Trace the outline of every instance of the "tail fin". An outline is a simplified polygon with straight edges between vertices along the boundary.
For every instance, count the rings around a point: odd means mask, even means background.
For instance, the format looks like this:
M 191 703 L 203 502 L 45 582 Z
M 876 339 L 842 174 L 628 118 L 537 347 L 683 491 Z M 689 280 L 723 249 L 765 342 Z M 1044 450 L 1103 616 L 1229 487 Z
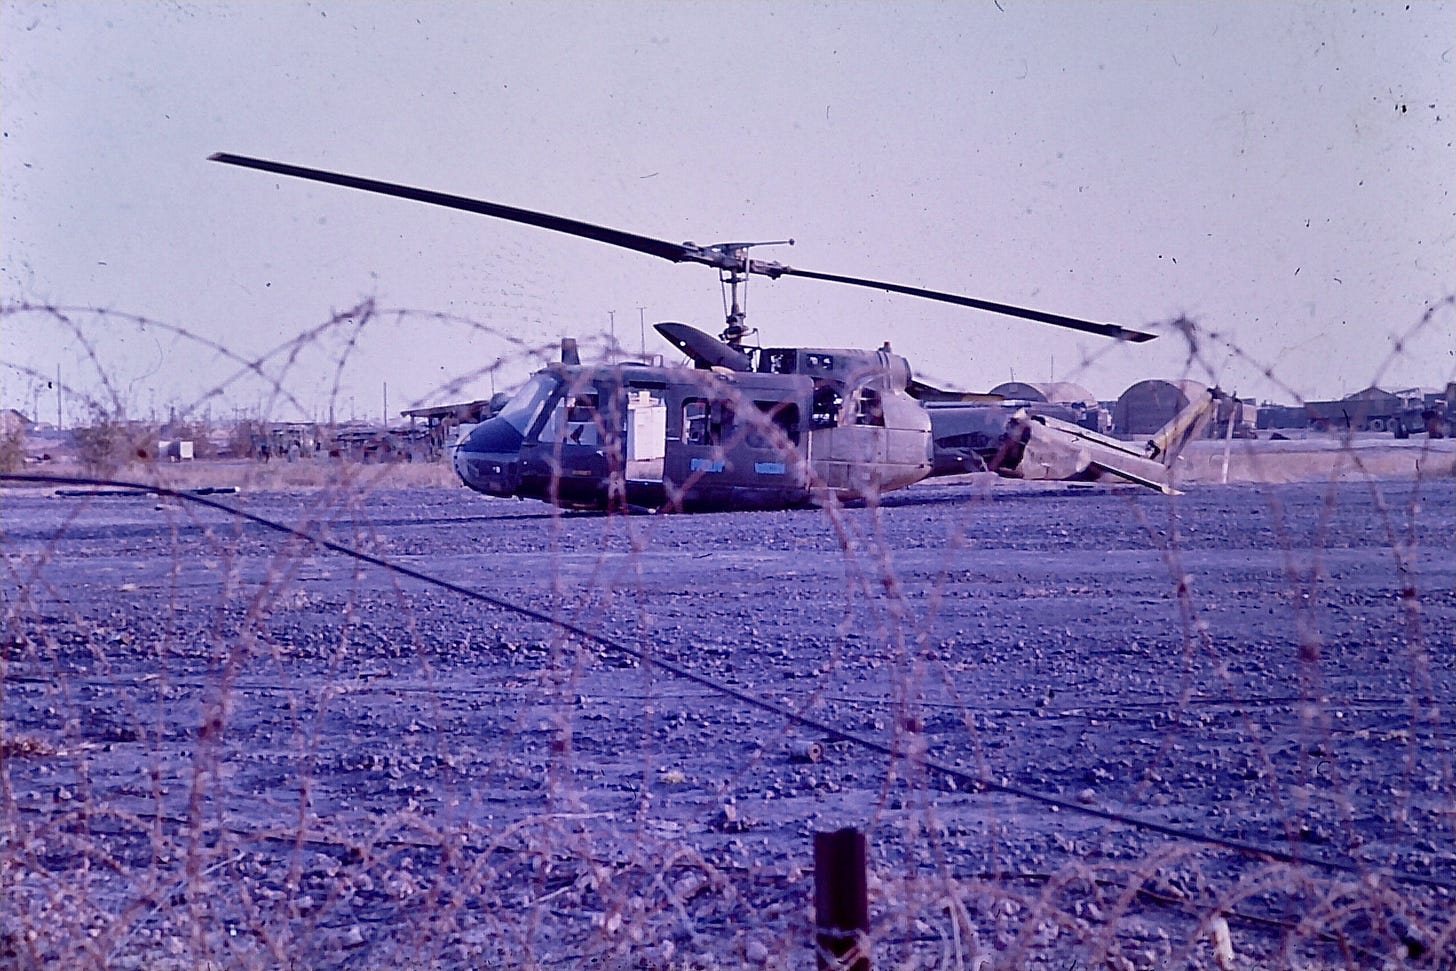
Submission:
M 1160 462 L 1166 468 L 1170 468 L 1189 441 L 1200 437 L 1217 410 L 1219 402 L 1229 399 L 1219 388 L 1215 387 L 1198 396 L 1153 435 L 1148 442 L 1145 451 L 1146 457 Z

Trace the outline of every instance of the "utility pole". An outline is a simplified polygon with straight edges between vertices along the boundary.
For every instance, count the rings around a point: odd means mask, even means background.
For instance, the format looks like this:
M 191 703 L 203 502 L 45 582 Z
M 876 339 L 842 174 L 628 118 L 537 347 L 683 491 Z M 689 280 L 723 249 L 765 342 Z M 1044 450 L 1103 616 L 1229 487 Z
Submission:
M 610 356 L 610 363 L 615 363 L 616 357 L 615 315 L 615 311 L 610 309 L 609 314 L 610 339 L 611 345 Z
M 387 431 L 389 424 L 388 399 L 388 393 L 387 380 L 383 384 L 383 425 Z
M 58 431 L 63 430 L 62 411 L 62 396 L 61 367 L 58 363 L 57 368 L 56 385 L 57 419 L 56 426 Z
M 641 338 L 640 356 L 643 363 L 647 361 L 645 349 L 645 307 L 639 307 L 639 323 Z

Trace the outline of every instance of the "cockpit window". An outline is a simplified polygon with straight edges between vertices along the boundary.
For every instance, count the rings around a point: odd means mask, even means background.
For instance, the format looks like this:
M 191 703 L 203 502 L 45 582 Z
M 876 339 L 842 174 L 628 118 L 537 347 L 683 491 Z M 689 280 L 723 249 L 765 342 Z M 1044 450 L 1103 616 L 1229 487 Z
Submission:
M 504 420 L 524 436 L 535 422 L 545 404 L 559 384 L 559 378 L 554 375 L 542 373 L 531 378 L 502 409 L 496 417 Z

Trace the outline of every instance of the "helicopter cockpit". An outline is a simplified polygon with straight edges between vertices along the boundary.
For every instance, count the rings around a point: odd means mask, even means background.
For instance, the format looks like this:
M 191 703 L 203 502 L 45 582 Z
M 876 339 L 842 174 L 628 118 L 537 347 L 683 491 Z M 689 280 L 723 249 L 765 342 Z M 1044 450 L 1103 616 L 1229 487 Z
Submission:
M 506 497 L 515 495 L 520 483 L 520 453 L 527 436 L 537 424 L 544 409 L 557 393 L 564 379 L 562 375 L 542 371 L 530 378 L 496 415 L 479 424 L 464 430 L 454 449 L 453 462 L 456 473 L 467 486 L 485 494 Z
M 532 428 L 545 405 L 563 381 L 560 376 L 543 372 L 535 375 L 514 395 L 495 417 L 507 423 L 524 437 Z
M 613 370 L 595 371 L 553 367 L 531 377 L 494 417 L 464 432 L 456 444 L 454 462 L 457 473 L 472 489 L 496 496 L 520 495 L 523 488 L 556 488 L 546 484 L 566 471 L 573 490 L 583 477 L 594 480 L 616 467 L 630 479 L 661 482 L 667 423 L 665 379 L 650 369 L 631 368 L 626 374 Z

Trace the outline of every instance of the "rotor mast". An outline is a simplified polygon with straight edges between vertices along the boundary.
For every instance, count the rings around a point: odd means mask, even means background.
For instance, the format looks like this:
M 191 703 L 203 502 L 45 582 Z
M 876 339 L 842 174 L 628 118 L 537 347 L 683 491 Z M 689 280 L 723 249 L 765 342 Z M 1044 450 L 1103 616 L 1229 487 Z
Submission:
M 737 242 L 715 244 L 700 248 L 701 253 L 713 255 L 701 261 L 718 267 L 720 275 L 720 284 L 725 290 L 725 328 L 719 338 L 734 349 L 741 350 L 743 338 L 755 332 L 746 326 L 746 293 L 749 277 L 755 272 L 763 272 L 766 265 L 777 266 L 778 264 L 758 264 L 758 269 L 746 253 L 751 247 L 762 246 L 795 245 L 793 238 L 781 241 Z M 685 247 L 695 244 L 685 243 Z

